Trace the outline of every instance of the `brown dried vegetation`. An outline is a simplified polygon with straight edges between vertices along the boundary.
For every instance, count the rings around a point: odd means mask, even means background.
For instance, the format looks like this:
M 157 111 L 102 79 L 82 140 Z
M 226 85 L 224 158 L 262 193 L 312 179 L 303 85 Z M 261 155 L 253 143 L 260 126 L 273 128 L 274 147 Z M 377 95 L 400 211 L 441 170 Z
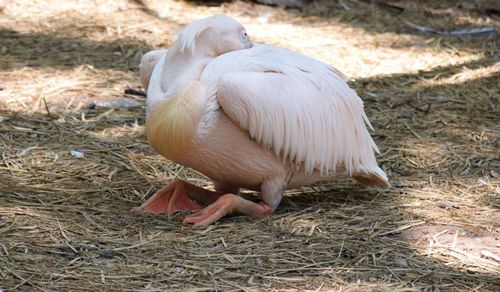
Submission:
M 0 2 L 0 263 L 0 290 L 197 290 L 392 290 L 397 291 L 500 290 L 500 179 L 499 143 L 500 51 L 498 36 L 459 37 L 428 34 L 415 30 L 415 25 L 444 30 L 487 26 L 499 28 L 500 20 L 486 1 L 367 1 L 356 0 L 322 1 L 303 11 L 284 10 L 241 1 L 210 6 L 174 1 L 25 1 Z M 178 177 L 204 187 L 212 187 L 202 175 L 164 160 L 153 152 L 143 137 L 144 112 L 142 99 L 122 94 L 126 87 L 139 87 L 137 64 L 141 54 L 154 48 L 167 47 L 175 40 L 174 30 L 196 19 L 213 13 L 225 13 L 235 17 L 247 27 L 254 40 L 287 47 L 324 60 L 352 77 L 351 83 L 365 101 L 367 113 L 376 131 L 374 135 L 381 150 L 379 160 L 394 185 L 388 190 L 368 189 L 351 181 L 318 185 L 288 192 L 277 213 L 265 219 L 229 217 L 202 231 L 159 216 L 143 216 L 129 212 L 152 192 Z

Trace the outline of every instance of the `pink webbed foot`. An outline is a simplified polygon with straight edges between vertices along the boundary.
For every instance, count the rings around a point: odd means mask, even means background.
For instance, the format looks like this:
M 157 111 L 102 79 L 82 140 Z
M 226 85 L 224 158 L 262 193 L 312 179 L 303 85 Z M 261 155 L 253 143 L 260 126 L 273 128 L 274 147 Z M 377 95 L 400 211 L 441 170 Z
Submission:
M 202 226 L 207 226 L 227 215 L 234 214 L 242 214 L 254 217 L 263 217 L 272 214 L 273 210 L 268 205 L 263 202 L 258 204 L 247 200 L 232 194 L 225 194 L 218 199 L 217 201 L 205 208 L 193 214 L 186 217 L 183 221 L 184 224 L 194 224 L 195 227 Z
M 132 209 L 135 211 L 141 213 L 164 214 L 171 216 L 177 212 L 194 211 L 201 210 L 203 207 L 199 204 L 191 199 L 188 194 L 189 190 L 196 187 L 180 180 L 177 180 L 157 191 L 153 196 L 140 206 Z

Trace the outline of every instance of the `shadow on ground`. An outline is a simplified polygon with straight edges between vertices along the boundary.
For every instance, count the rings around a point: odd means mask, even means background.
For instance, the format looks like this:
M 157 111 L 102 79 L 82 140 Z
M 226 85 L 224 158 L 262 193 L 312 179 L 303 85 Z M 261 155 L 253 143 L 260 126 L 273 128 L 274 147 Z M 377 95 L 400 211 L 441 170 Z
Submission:
M 81 65 L 89 65 L 99 69 L 112 69 L 125 71 L 136 70 L 139 58 L 144 53 L 152 49 L 147 44 L 136 39 L 124 39 L 108 41 L 93 41 L 83 38 L 77 38 L 65 37 L 50 33 L 45 34 L 39 33 L 23 33 L 7 29 L 0 29 L 0 47 L 5 47 L 8 53 L 4 55 L 0 64 L 3 63 L 2 70 L 12 70 L 18 67 L 20 63 L 23 66 L 36 68 L 41 67 L 51 67 L 60 69 L 71 68 Z

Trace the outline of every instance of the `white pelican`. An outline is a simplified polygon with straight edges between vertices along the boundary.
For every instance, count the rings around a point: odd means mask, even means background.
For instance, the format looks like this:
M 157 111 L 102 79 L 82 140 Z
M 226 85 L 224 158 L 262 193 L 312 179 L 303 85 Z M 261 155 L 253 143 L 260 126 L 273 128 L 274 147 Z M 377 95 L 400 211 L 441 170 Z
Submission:
M 270 215 L 278 206 L 286 189 L 298 187 L 320 181 L 331 181 L 351 177 L 369 185 L 388 187 L 389 183 L 385 173 L 377 164 L 375 157 L 376 146 L 365 125 L 371 127 L 364 111 L 362 100 L 348 85 L 343 74 L 325 63 L 286 49 L 265 45 L 252 45 L 243 26 L 231 18 L 219 15 L 199 20 L 189 25 L 179 34 L 179 38 L 168 51 L 153 53 L 142 62 L 141 77 L 145 85 L 149 79 L 146 106 L 146 133 L 148 141 L 157 152 L 168 159 L 201 172 L 214 181 L 215 191 L 209 191 L 178 179 L 158 191 L 140 207 L 133 209 L 140 212 L 171 215 L 178 211 L 197 210 L 182 221 L 197 226 L 206 226 L 229 214 L 242 214 L 258 217 Z M 261 191 L 263 201 L 255 203 L 237 196 L 240 188 Z

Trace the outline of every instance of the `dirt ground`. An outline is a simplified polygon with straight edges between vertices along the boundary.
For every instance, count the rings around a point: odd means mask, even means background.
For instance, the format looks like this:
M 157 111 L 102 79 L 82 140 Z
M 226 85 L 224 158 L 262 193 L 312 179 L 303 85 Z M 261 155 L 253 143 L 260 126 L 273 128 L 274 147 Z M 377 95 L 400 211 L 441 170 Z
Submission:
M 500 54 L 499 34 L 454 36 L 424 32 L 422 26 L 442 32 L 483 27 L 500 28 L 500 17 L 492 1 L 321 1 L 300 11 L 236 1 L 222 4 L 166 0 L 138 1 L 8 1 L 0 3 L 0 291 L 60 290 L 65 291 L 101 290 L 166 291 L 184 290 L 369 291 L 500 291 L 500 152 L 499 148 Z M 382 152 L 378 157 L 393 186 L 387 190 L 371 189 L 350 180 L 306 187 L 288 192 L 275 215 L 262 219 L 239 217 L 226 218 L 206 229 L 196 229 L 161 216 L 145 216 L 129 212 L 153 192 L 177 177 L 207 188 L 213 187 L 203 175 L 169 162 L 155 154 L 144 139 L 144 98 L 123 93 L 127 87 L 140 88 L 137 65 L 142 54 L 152 49 L 170 46 L 175 39 L 174 31 L 197 18 L 223 12 L 243 23 L 254 41 L 286 47 L 323 60 L 352 77 L 350 82 L 365 102 L 366 111 L 375 129 L 373 135 Z M 251 199 L 258 199 L 258 194 L 244 192 Z

